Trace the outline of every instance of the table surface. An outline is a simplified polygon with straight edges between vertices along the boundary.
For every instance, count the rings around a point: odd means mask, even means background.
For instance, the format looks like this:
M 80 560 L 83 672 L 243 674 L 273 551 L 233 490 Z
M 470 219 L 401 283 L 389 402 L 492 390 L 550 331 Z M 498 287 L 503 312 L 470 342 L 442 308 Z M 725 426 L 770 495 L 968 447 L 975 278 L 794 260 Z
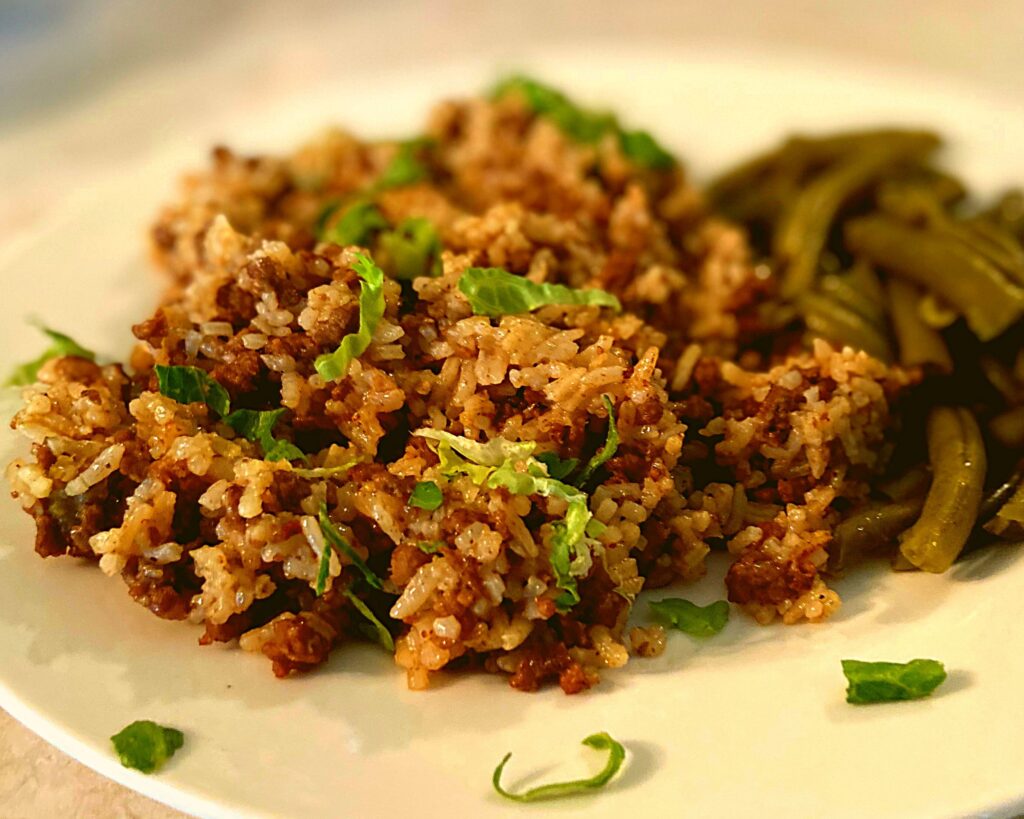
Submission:
M 937 73 L 1022 102 L 1024 2 L 866 0 L 856 3 L 815 4 L 809 0 L 738 0 L 725 4 L 663 0 L 634 4 L 626 17 L 621 3 L 604 0 L 523 0 L 515 4 L 479 4 L 474 0 L 441 0 L 437 2 L 354 0 L 339 5 L 322 0 L 278 4 L 267 0 L 224 0 L 215 4 L 161 4 L 153 0 L 93 0 L 89 2 L 15 0 L 0 10 L 5 46 L 0 52 L 0 179 L 5 179 L 5 195 L 0 201 L 0 255 L 8 253 L 64 204 L 54 192 L 84 188 L 119 163 L 143 158 L 169 139 L 209 133 L 209 123 L 258 106 L 269 95 L 282 95 L 360 55 L 413 65 L 433 52 L 454 56 L 486 47 L 498 64 L 511 62 L 524 41 L 626 37 L 682 47 L 716 44 L 764 49 L 780 47 Z M 163 819 L 184 816 L 101 777 L 47 744 L 0 710 L 0 815 L 12 819 L 60 816 Z M 159 93 L 137 94 L 159 75 Z M 345 31 L 345 50 L 334 48 L 340 31 Z M 544 19 L 543 33 L 530 26 L 530 19 Z M 253 76 L 255 52 L 262 72 Z

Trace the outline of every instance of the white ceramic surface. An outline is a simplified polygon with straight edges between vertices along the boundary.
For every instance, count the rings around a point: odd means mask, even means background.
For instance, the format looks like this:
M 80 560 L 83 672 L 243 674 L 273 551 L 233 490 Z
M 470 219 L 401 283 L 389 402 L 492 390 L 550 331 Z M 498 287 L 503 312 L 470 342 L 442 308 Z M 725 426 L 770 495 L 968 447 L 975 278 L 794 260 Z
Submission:
M 759 628 L 736 614 L 722 635 L 700 644 L 676 633 L 663 658 L 634 661 L 585 696 L 566 698 L 556 689 L 529 696 L 513 692 L 500 678 L 450 675 L 427 693 L 411 693 L 388 657 L 370 646 L 343 648 L 317 674 L 281 682 L 271 677 L 266 661 L 223 646 L 199 648 L 196 629 L 155 619 L 128 598 L 121 583 L 69 560 L 40 561 L 31 551 L 31 521 L 8 500 L 0 508 L 0 704 L 47 739 L 99 771 L 162 801 L 203 816 L 480 816 L 526 814 L 530 809 L 500 801 L 489 789 L 490 771 L 506 750 L 514 751 L 507 781 L 576 775 L 595 763 L 578 740 L 604 729 L 625 743 L 630 757 L 621 777 L 599 795 L 544 806 L 544 813 L 594 817 L 763 815 L 896 816 L 1011 815 L 1024 806 L 1022 728 L 1024 562 L 1013 548 L 979 553 L 941 577 L 891 574 L 880 566 L 859 571 L 837 583 L 846 605 L 827 626 Z M 949 160 L 981 191 L 1024 178 L 1024 119 L 1019 108 L 923 79 L 707 52 L 684 55 L 610 53 L 605 49 L 552 51 L 521 62 L 586 99 L 616 107 L 629 122 L 651 127 L 701 175 L 796 128 L 822 129 L 881 121 L 932 125 L 950 136 Z M 33 313 L 114 357 L 130 348 L 129 325 L 147 315 L 159 288 L 144 259 L 142 231 L 180 169 L 203 161 L 196 145 L 216 137 L 247 149 L 284 148 L 332 120 L 369 134 L 412 133 L 433 98 L 478 88 L 495 76 L 495 66 L 479 63 L 432 67 L 410 77 L 362 70 L 243 122 L 230 122 L 78 196 L 62 218 L 3 256 L 4 305 L 10 320 L 0 326 L 0 369 L 36 353 L 42 343 L 19 319 Z M 845 657 L 900 660 L 931 656 L 945 661 L 951 677 L 931 700 L 863 708 L 846 705 L 839 661 Z M 119 767 L 106 738 L 129 721 L 149 717 L 185 730 L 188 744 L 158 776 L 146 777 Z M 722 596 L 720 564 L 708 579 L 684 593 L 702 602 Z M 7 430 L 0 439 L 4 462 L 22 446 Z M 6 394 L 0 408 L 9 417 L 17 402 Z

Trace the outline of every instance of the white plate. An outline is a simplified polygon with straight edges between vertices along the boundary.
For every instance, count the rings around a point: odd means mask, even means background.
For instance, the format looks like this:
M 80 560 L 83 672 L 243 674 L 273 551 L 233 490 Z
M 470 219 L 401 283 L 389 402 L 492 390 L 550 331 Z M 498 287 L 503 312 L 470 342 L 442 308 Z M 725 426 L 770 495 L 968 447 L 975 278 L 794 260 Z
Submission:
M 39 560 L 32 551 L 31 521 L 10 502 L 0 505 L 0 704 L 51 742 L 119 782 L 187 811 L 207 816 L 489 816 L 525 812 L 491 793 L 490 772 L 506 750 L 514 751 L 507 782 L 575 775 L 598 763 L 578 741 L 602 729 L 625 743 L 630 757 L 621 778 L 598 795 L 543 806 L 542 812 L 593 817 L 764 815 L 896 816 L 1009 815 L 1024 805 L 1024 754 L 1020 753 L 1024 667 L 1024 563 L 1014 548 L 979 553 L 944 576 L 892 575 L 881 566 L 859 571 L 838 583 L 845 607 L 828 625 L 759 628 L 737 614 L 721 635 L 702 644 L 675 633 L 663 658 L 635 661 L 585 696 L 566 697 L 557 690 L 519 694 L 498 677 L 450 675 L 427 693 L 410 693 L 388 656 L 369 646 L 343 648 L 315 675 L 275 681 L 265 660 L 222 646 L 199 648 L 195 628 L 159 620 L 129 600 L 121 583 L 71 560 Z M 1015 108 L 916 78 L 715 54 L 676 56 L 553 49 L 522 63 L 592 101 L 605 101 L 638 125 L 650 126 L 703 173 L 796 128 L 829 128 L 880 121 L 932 125 L 949 135 L 955 166 L 983 190 L 1024 178 L 1024 121 Z M 129 324 L 146 316 L 158 290 L 144 263 L 142 230 L 181 168 L 201 162 L 193 141 L 115 179 L 66 219 L 47 230 L 2 267 L 8 321 L 0 325 L 2 368 L 37 352 L 42 342 L 19 319 L 33 313 L 113 356 L 129 349 Z M 331 119 L 377 134 L 412 132 L 433 98 L 482 86 L 494 76 L 493 66 L 478 64 L 427 68 L 414 77 L 361 74 L 264 112 L 251 122 L 233 122 L 222 136 L 245 148 L 285 148 Z M 899 660 L 930 656 L 945 661 L 951 679 L 927 701 L 857 708 L 846 704 L 839 660 L 849 658 Z M 158 776 L 146 777 L 119 767 L 106 738 L 125 724 L 145 717 L 184 729 L 188 744 Z M 720 565 L 708 580 L 685 593 L 701 601 L 722 596 Z M 22 445 L 7 432 L 0 442 L 4 462 Z

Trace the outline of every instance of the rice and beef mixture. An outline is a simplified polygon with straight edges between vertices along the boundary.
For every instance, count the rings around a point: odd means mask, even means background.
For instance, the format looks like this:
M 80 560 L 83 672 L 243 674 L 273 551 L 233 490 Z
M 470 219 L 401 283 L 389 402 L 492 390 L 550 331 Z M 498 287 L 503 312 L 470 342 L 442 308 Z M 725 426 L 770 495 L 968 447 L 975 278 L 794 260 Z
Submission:
M 335 129 L 287 157 L 244 157 L 218 147 L 207 170 L 186 176 L 179 199 L 161 211 L 152 232 L 155 259 L 168 278 L 166 297 L 152 315 L 133 327 L 139 343 L 124 366 L 65 355 L 44 363 L 12 425 L 31 441 L 31 455 L 14 461 L 7 473 L 14 493 L 36 524 L 36 552 L 92 560 L 154 614 L 203 626 L 200 643 L 237 640 L 243 649 L 266 655 L 278 677 L 314 668 L 339 644 L 373 635 L 387 645 L 417 690 L 442 668 L 480 668 L 507 675 L 513 687 L 528 691 L 556 681 L 567 694 L 589 689 L 602 670 L 660 652 L 665 638 L 658 628 L 624 630 L 639 591 L 702 576 L 710 549 L 736 556 L 726 580 L 728 597 L 762 623 L 824 620 L 840 606 L 827 575 L 831 534 L 845 512 L 864 500 L 892 450 L 901 398 L 921 374 L 858 351 L 775 331 L 764 319 L 778 291 L 774 268 L 753 261 L 744 230 L 714 215 L 679 166 L 645 135 L 612 124 L 584 141 L 515 87 L 495 97 L 443 103 L 429 117 L 423 139 L 402 143 L 369 143 Z M 465 290 L 481 268 L 557 288 L 524 309 L 479 309 Z M 184 400 L 169 384 L 177 376 L 192 378 L 202 400 Z M 327 378 L 319 364 L 348 343 L 347 360 Z

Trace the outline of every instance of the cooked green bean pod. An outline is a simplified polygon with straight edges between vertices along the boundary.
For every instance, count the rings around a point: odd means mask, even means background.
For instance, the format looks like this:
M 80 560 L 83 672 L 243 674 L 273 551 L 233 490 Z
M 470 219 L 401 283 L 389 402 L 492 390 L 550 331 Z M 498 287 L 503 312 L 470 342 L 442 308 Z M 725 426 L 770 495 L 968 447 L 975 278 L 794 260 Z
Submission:
M 911 227 L 887 216 L 869 216 L 847 223 L 845 233 L 847 242 L 851 250 L 893 274 L 910 280 L 932 291 L 963 312 L 971 329 L 983 340 L 989 340 L 1003 332 L 1024 313 L 1024 290 L 1005 276 L 989 259 L 957 241 L 930 230 Z
M 986 471 L 986 455 L 980 430 L 972 413 L 965 408 L 935 407 L 930 412 L 927 423 L 928 452 L 933 478 L 920 518 L 914 525 L 900 536 L 900 553 L 913 565 L 928 572 L 944 572 L 950 567 L 964 546 L 977 518 L 982 497 Z
M 900 363 L 906 366 L 917 366 L 928 367 L 943 373 L 950 373 L 953 369 L 953 362 L 941 334 L 922 320 L 919 312 L 920 292 L 908 282 L 892 278 L 886 284 L 889 297 L 893 329 L 896 337 Z
M 919 518 L 924 504 L 924 494 L 894 502 L 880 502 L 872 503 L 843 520 L 834 531 L 832 544 L 829 548 L 829 568 L 833 570 L 844 568 L 859 558 L 875 554 L 895 542 L 896 538 Z
M 1005 539 L 1021 539 L 1024 535 L 1024 486 L 1019 485 L 1009 499 L 1003 504 L 992 518 L 984 524 L 984 529 L 990 533 Z
M 931 482 L 931 474 L 926 465 L 922 463 L 911 468 L 897 477 L 884 481 L 877 488 L 893 501 L 902 501 L 919 495 L 924 496 Z
M 892 353 L 884 331 L 855 310 L 843 304 L 839 301 L 816 292 L 809 292 L 802 295 L 797 302 L 801 309 L 810 338 L 822 338 L 863 351 L 887 363 L 892 361 Z
M 1016 407 L 999 414 L 991 419 L 988 426 L 990 432 L 999 443 L 1011 448 L 1019 448 L 1024 447 L 1024 407 Z
M 1008 502 L 1024 481 L 1024 462 L 1018 464 L 1015 470 L 1002 484 L 985 494 L 979 510 L 979 522 L 986 523 Z
M 773 252 L 776 259 L 784 267 L 781 290 L 783 297 L 792 297 L 806 291 L 817 271 L 820 255 L 826 244 L 830 228 L 840 208 L 881 178 L 884 173 L 911 159 L 924 157 L 938 145 L 938 140 L 931 134 L 893 134 L 890 139 L 872 145 L 842 160 L 806 185 L 781 218 L 777 225 L 773 239 Z
M 992 209 L 986 212 L 986 217 L 1016 237 L 1020 242 L 1024 243 L 1024 190 L 1010 190 L 1000 198 Z

